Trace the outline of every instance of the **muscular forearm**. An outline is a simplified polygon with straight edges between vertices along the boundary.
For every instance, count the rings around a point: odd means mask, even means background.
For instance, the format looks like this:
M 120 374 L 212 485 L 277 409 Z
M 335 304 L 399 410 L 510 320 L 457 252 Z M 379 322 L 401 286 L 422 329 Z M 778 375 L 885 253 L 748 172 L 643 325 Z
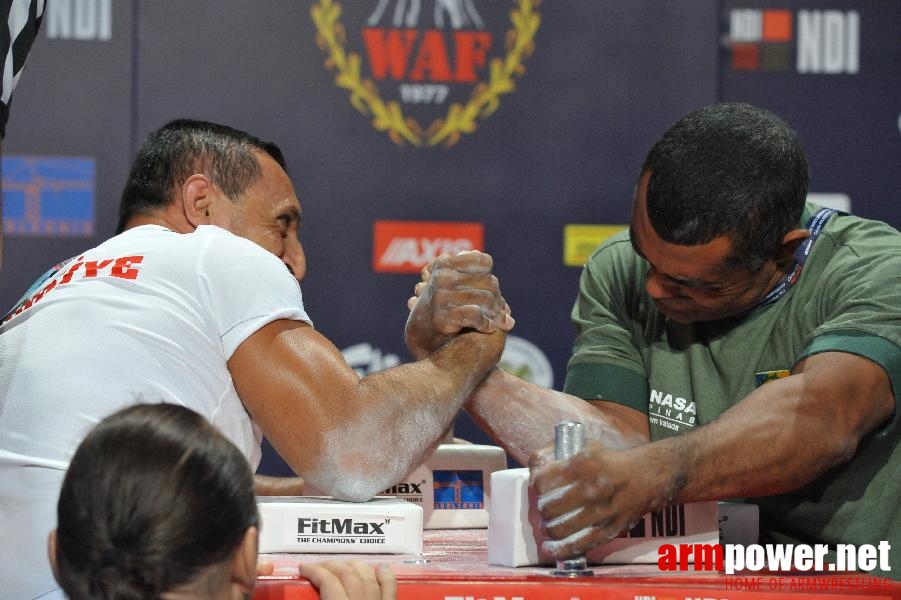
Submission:
M 303 494 L 304 480 L 299 477 L 279 477 L 254 474 L 255 494 L 258 496 L 297 496 Z
M 436 445 L 453 421 L 465 400 L 495 363 L 503 346 L 504 333 L 499 331 L 492 334 L 468 333 L 453 339 L 424 360 L 368 375 L 359 381 L 354 402 L 362 409 L 346 413 L 324 438 L 320 464 L 305 474 L 311 484 L 332 494 L 351 500 L 365 500 L 395 483 L 421 463 Z
M 882 402 L 856 397 L 841 397 L 847 392 L 839 387 L 812 381 L 822 377 L 816 372 L 808 372 L 769 383 L 758 389 L 713 422 L 691 433 L 664 440 L 633 451 L 633 464 L 664 465 L 659 472 L 678 500 L 689 501 L 721 498 L 770 496 L 796 489 L 852 457 L 861 438 L 891 413 L 893 405 L 889 389 L 869 390 L 873 397 L 882 397 Z M 849 414 L 848 405 L 870 403 L 869 410 L 863 407 L 855 414 Z M 859 397 L 859 391 L 847 391 Z
M 844 452 L 827 441 L 820 445 L 817 436 L 821 434 L 803 423 L 803 415 L 788 419 L 791 402 L 784 398 L 767 404 L 763 398 L 749 398 L 717 420 L 692 432 L 622 450 L 611 450 L 593 442 L 573 458 L 566 461 L 553 461 L 552 447 L 545 448 L 532 459 L 532 481 L 539 495 L 538 503 L 549 535 L 554 541 L 544 547 L 559 558 L 582 553 L 591 547 L 609 542 L 643 515 L 673 501 L 686 502 L 772 495 L 798 488 L 844 458 Z
M 670 501 L 689 501 L 768 496 L 799 488 L 852 457 L 860 440 L 892 415 L 895 404 L 888 378 L 879 365 L 857 356 L 840 353 L 824 353 L 801 361 L 790 377 L 767 383 L 747 396 L 713 422 L 688 433 L 622 450 L 612 450 L 592 441 L 572 459 L 554 462 L 552 448 L 544 448 L 531 459 L 531 481 L 539 495 L 539 505 L 549 536 L 556 541 L 548 549 L 558 557 L 567 557 L 611 540 L 642 515 Z
M 476 423 L 522 464 L 527 464 L 530 455 L 553 439 L 555 424 L 565 421 L 576 421 L 584 424 L 586 437 L 600 441 L 610 448 L 626 448 L 648 441 L 646 418 L 643 427 L 638 427 L 586 401 L 568 394 L 531 384 L 495 368 L 466 403 L 465 408 Z

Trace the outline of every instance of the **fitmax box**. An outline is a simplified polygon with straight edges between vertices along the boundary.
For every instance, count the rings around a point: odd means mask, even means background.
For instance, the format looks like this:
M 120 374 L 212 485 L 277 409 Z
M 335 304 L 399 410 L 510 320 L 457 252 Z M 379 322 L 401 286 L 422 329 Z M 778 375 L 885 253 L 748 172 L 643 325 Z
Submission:
M 646 515 L 629 531 L 605 545 L 592 550 L 585 556 L 590 564 L 602 564 L 657 563 L 659 556 L 658 549 L 663 544 L 715 544 L 720 542 L 721 526 L 724 534 L 724 543 L 756 543 L 757 525 L 757 506 L 723 503 L 722 512 L 728 517 L 723 522 L 718 502 L 712 501 L 669 505 L 660 510 Z M 541 549 L 542 542 L 548 539 L 540 530 L 541 517 L 537 507 L 535 490 L 529 487 L 529 469 L 524 468 L 499 471 L 492 475 L 493 500 L 489 518 L 488 537 L 488 563 L 502 566 L 553 565 L 556 560 Z
M 423 529 L 449 529 L 488 528 L 491 497 L 491 473 L 507 468 L 506 454 L 501 447 L 466 443 L 444 443 L 439 445 L 432 455 L 399 482 L 383 491 L 381 495 L 398 497 L 423 508 Z M 308 484 L 304 494 L 321 495 L 318 490 Z
M 378 497 L 366 502 L 345 502 L 326 497 L 306 497 L 258 497 L 257 502 L 261 520 L 260 552 L 368 554 L 422 554 L 422 508 L 398 498 Z

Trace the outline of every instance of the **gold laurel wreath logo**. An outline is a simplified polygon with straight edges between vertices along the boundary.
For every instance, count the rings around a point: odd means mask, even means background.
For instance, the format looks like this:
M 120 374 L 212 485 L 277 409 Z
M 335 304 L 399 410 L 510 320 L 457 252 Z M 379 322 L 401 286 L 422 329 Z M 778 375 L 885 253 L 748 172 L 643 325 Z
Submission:
M 412 117 L 405 117 L 400 103 L 395 100 L 385 103 L 372 79 L 361 77 L 361 59 L 359 54 L 345 51 L 346 31 L 340 20 L 342 9 L 340 4 L 331 0 L 320 0 L 310 8 L 311 16 L 317 30 L 316 44 L 329 55 L 325 62 L 327 69 L 336 71 L 335 84 L 349 91 L 351 105 L 362 114 L 372 116 L 372 126 L 378 131 L 384 131 L 395 144 L 402 145 L 406 142 L 419 147 L 425 142 L 429 147 L 442 144 L 447 148 L 457 143 L 463 134 L 472 133 L 477 127 L 476 119 L 486 119 L 500 107 L 500 95 L 512 92 L 515 88 L 514 75 L 520 76 L 526 71 L 522 61 L 534 52 L 534 37 L 540 24 L 540 16 L 537 11 L 540 0 L 517 0 L 510 14 L 512 27 L 507 33 L 505 42 L 506 52 L 504 58 L 496 57 L 490 61 L 488 81 L 479 83 L 473 90 L 466 104 L 450 103 L 446 117 L 437 119 L 425 130 Z

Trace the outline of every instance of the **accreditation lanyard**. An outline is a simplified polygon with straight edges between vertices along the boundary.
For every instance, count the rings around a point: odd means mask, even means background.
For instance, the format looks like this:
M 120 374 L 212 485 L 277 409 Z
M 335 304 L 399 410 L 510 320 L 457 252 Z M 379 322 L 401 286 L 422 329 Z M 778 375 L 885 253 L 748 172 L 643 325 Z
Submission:
M 767 306 L 777 301 L 792 287 L 799 277 L 814 244 L 831 216 L 839 211 L 828 208 L 822 208 L 810 217 L 806 226 L 810 233 L 809 237 L 796 249 L 794 263 L 792 269 L 784 275 L 776 287 L 768 293 L 758 305 L 758 307 Z

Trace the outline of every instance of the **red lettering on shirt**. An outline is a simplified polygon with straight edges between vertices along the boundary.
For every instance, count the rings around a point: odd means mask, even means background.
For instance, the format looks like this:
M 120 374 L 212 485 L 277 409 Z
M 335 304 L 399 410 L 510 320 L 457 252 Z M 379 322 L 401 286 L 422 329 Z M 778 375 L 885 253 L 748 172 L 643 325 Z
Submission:
M 89 278 L 98 276 L 98 271 L 105 268 L 114 261 L 111 259 L 108 259 L 100 261 L 88 261 L 84 263 L 85 271 L 84 277 Z
M 60 284 L 65 284 L 69 282 L 72 278 L 77 270 L 83 263 L 81 262 L 83 257 L 81 255 L 72 266 L 71 265 L 63 277 L 60 281 Z
M 136 279 L 138 275 L 138 268 L 132 268 L 133 264 L 141 263 L 143 259 L 143 256 L 128 256 L 115 259 L 115 263 L 110 272 L 111 276 L 127 279 Z
M 61 276 L 59 274 L 24 302 L 4 319 L 4 323 L 28 309 L 38 302 L 48 293 L 57 287 L 61 287 L 77 279 L 95 278 L 103 276 L 110 276 L 125 279 L 136 279 L 139 275 L 139 264 L 143 262 L 144 255 L 134 255 L 96 261 L 82 261 L 83 256 L 78 257 L 77 261 L 67 268 Z
M 58 283 L 54 280 L 53 280 L 45 286 L 30 299 L 28 301 L 20 310 L 24 310 L 40 300 L 45 294 L 53 289 Z

